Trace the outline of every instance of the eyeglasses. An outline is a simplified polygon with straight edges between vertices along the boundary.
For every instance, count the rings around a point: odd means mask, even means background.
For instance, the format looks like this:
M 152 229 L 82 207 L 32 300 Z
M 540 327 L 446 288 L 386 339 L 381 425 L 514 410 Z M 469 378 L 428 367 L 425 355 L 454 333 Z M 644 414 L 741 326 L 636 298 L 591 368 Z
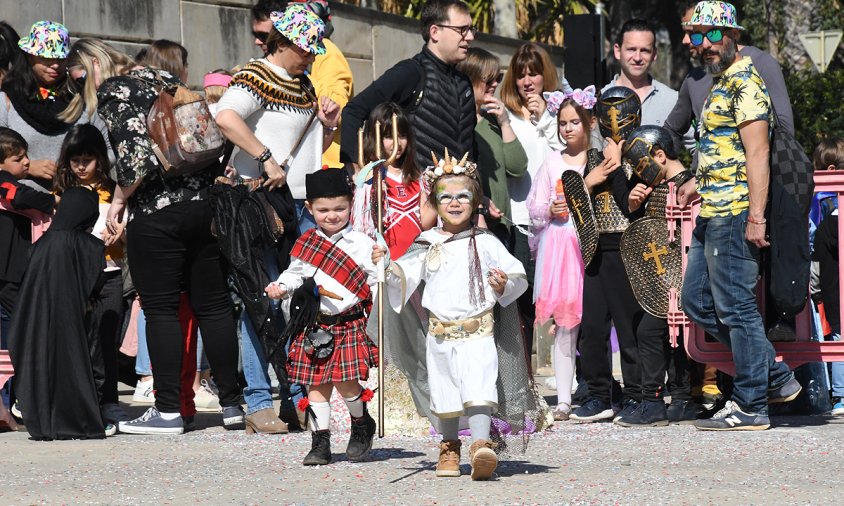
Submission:
M 462 26 L 446 25 L 438 24 L 439 27 L 446 28 L 453 30 L 459 34 L 460 34 L 461 38 L 466 38 L 467 34 L 471 32 L 472 36 L 476 35 L 478 29 L 473 25 L 466 25 Z
M 704 33 L 700 32 L 693 32 L 689 34 L 690 42 L 692 46 L 699 46 L 703 44 L 704 37 L 712 43 L 717 43 L 721 41 L 723 37 L 723 31 L 718 28 L 714 28 Z
M 492 85 L 501 83 L 503 81 L 504 75 L 502 71 L 495 76 L 491 78 L 486 80 L 485 83 L 488 86 L 492 86 Z
M 455 195 L 445 192 L 437 194 L 436 198 L 439 205 L 449 205 L 456 200 L 459 204 L 464 205 L 472 204 L 471 203 L 473 199 L 472 193 L 468 191 L 458 193 Z
M 254 38 L 262 42 L 262 43 L 266 43 L 269 36 L 269 32 L 264 32 L 252 31 Z

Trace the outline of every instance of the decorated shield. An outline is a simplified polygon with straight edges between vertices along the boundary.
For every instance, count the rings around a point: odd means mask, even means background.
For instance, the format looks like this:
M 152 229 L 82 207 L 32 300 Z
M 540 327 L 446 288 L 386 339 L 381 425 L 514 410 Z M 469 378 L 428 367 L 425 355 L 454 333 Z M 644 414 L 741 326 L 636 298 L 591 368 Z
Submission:
M 679 242 L 669 242 L 669 237 L 666 218 L 644 217 L 630 224 L 621 239 L 621 255 L 636 299 L 647 312 L 658 318 L 666 318 L 669 310 L 669 288 L 676 288 L 679 294 L 682 288 L 682 267 L 681 246 Z
M 584 266 L 589 265 L 596 251 L 598 242 L 598 229 L 588 190 L 582 177 L 578 172 L 571 170 L 563 171 L 561 178 L 563 183 L 565 196 L 569 210 L 569 216 L 574 222 L 578 237 Z

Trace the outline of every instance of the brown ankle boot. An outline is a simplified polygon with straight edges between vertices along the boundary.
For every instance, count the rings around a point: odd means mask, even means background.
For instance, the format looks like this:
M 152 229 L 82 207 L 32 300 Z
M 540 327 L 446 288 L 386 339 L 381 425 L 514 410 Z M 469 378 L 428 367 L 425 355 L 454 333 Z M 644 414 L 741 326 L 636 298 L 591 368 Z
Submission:
M 275 411 L 271 408 L 267 408 L 245 416 L 246 434 L 253 434 L 257 433 L 264 434 L 284 434 L 288 432 L 288 426 L 275 415 Z
M 460 477 L 460 461 L 461 441 L 457 440 L 443 440 L 440 444 L 439 460 L 436 469 L 436 477 Z
M 480 439 L 474 442 L 470 447 L 471 479 L 477 481 L 490 479 L 497 466 L 498 461 L 497 456 L 492 449 L 493 445 L 489 440 Z

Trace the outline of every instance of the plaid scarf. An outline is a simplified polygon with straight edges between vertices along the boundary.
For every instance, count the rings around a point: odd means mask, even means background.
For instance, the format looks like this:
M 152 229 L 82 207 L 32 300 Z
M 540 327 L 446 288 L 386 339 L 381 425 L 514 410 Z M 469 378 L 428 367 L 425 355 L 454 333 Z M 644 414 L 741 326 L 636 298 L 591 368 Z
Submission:
M 369 299 L 371 292 L 365 271 L 344 251 L 318 234 L 315 229 L 311 229 L 297 240 L 291 252 L 291 256 L 315 266 L 340 283 L 359 298 L 363 300 Z

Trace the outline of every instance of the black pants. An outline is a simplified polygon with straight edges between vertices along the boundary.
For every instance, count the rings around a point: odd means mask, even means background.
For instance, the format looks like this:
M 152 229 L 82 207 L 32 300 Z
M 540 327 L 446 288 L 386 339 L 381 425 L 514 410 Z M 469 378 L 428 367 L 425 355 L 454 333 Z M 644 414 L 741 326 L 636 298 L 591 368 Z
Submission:
M 613 399 L 611 394 L 612 378 L 611 364 L 608 357 L 611 326 L 615 326 L 619 344 L 625 397 L 640 401 L 642 397 L 641 378 L 635 328 L 644 313 L 634 296 L 619 251 L 615 250 L 604 251 L 600 246 L 585 272 L 583 292 L 583 315 L 581 325 L 580 351 L 582 372 L 588 386 L 590 397 L 606 402 L 620 402 L 620 399 Z
M 120 341 L 122 336 L 121 331 L 125 308 L 123 296 L 123 281 L 120 269 L 104 273 L 105 281 L 99 295 L 99 300 L 94 310 L 92 336 L 99 344 L 104 365 L 104 384 L 101 394 L 101 404 L 118 403 L 118 352 Z
M 206 353 L 220 392 L 220 403 L 223 407 L 238 405 L 240 395 L 237 377 L 238 346 L 232 304 L 229 297 L 219 247 L 210 230 L 212 211 L 207 201 L 189 201 L 171 205 L 150 215 L 136 217 L 128 226 L 128 251 L 131 275 L 145 311 L 147 339 L 156 393 L 156 407 L 162 412 L 179 413 L 180 373 L 184 348 L 178 313 L 181 288 L 186 287 L 192 309 L 198 321 Z
M 510 245 L 513 256 L 522 263 L 525 269 L 528 283 L 528 288 L 517 300 L 518 311 L 522 322 L 528 366 L 530 369 L 534 337 L 533 334 L 533 328 L 535 317 L 535 306 L 533 302 L 533 290 L 535 271 L 535 262 L 533 259 L 529 248 L 528 237 L 514 228 L 511 229 L 511 238 Z

